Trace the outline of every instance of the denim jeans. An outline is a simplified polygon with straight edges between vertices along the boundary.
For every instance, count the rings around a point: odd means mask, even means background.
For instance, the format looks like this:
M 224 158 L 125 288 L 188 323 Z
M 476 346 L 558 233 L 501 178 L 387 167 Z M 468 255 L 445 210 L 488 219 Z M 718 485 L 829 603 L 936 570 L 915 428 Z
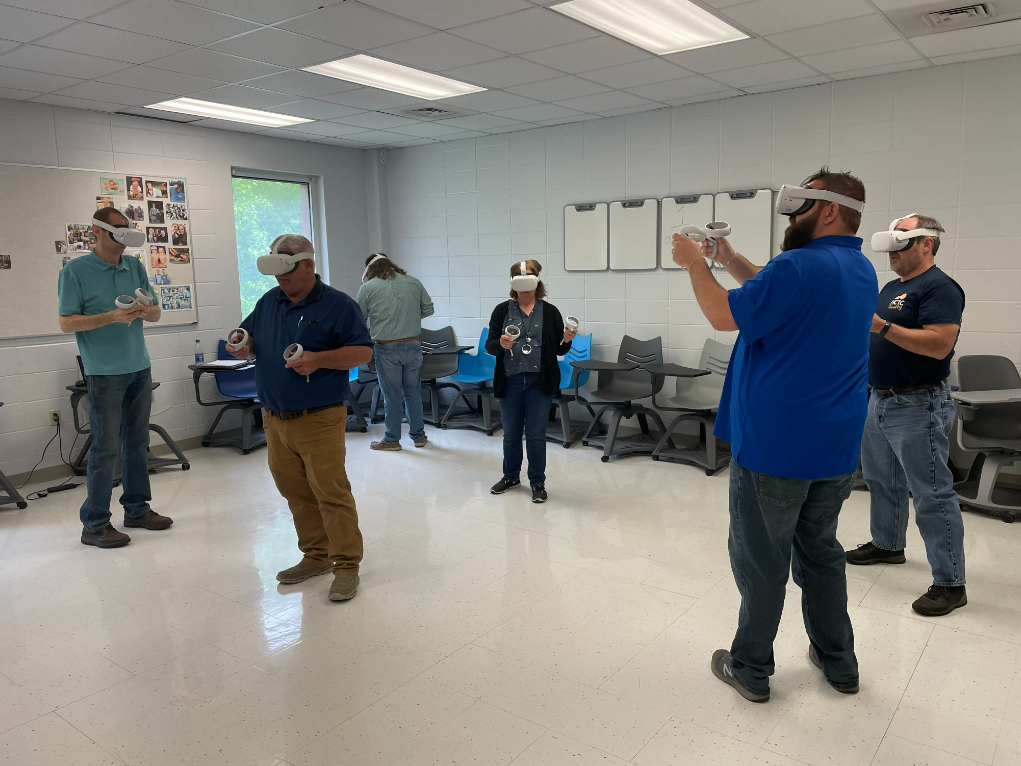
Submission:
M 504 432 L 503 443 L 504 456 L 503 465 L 503 476 L 514 479 L 519 478 L 523 458 L 522 437 L 524 432 L 528 461 L 528 480 L 531 485 L 545 485 L 546 432 L 553 395 L 541 392 L 540 372 L 524 372 L 507 376 L 505 397 L 500 400 L 501 418 Z
M 916 522 L 925 546 L 935 585 L 952 587 L 965 584 L 964 532 L 962 515 L 948 464 L 949 438 L 957 409 L 945 383 L 942 387 L 889 396 L 871 391 L 862 445 L 862 466 L 864 479 L 870 490 L 872 542 L 876 547 L 887 550 L 903 550 L 906 546 L 909 491 L 914 501 Z
M 420 374 L 422 363 L 421 341 L 416 340 L 387 343 L 377 343 L 374 347 L 375 366 L 385 405 L 385 429 L 384 442 L 400 441 L 402 420 L 406 408 L 410 431 L 410 436 L 413 440 L 422 438 L 425 432 L 424 427 Z
M 150 511 L 151 492 L 148 469 L 149 422 L 152 395 L 151 370 L 147 368 L 130 374 L 87 377 L 89 403 L 89 426 L 92 438 L 87 467 L 87 497 L 80 510 L 80 518 L 85 529 L 90 532 L 100 532 L 111 520 L 110 504 L 118 454 L 121 454 L 121 502 L 126 516 L 134 519 Z
M 852 474 L 814 480 L 787 479 L 750 471 L 732 460 L 730 466 L 730 523 L 729 546 L 732 569 L 741 598 L 738 628 L 731 647 L 733 673 L 743 686 L 757 693 L 769 693 L 769 677 L 774 671 L 773 643 L 781 620 L 789 571 L 802 591 L 802 614 L 807 634 L 822 663 L 826 679 L 839 688 L 853 686 L 858 682 L 858 668 L 851 622 L 847 610 L 847 592 L 844 549 L 836 539 L 838 513 L 854 487 Z

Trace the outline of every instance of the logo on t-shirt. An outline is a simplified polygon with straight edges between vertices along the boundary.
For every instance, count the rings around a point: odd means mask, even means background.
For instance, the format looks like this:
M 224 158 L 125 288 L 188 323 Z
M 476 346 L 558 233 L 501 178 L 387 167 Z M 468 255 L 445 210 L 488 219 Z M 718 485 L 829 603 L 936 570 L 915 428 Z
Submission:
M 887 309 L 896 310 L 902 310 L 904 307 L 905 300 L 908 294 L 905 293 L 894 298 L 889 305 Z

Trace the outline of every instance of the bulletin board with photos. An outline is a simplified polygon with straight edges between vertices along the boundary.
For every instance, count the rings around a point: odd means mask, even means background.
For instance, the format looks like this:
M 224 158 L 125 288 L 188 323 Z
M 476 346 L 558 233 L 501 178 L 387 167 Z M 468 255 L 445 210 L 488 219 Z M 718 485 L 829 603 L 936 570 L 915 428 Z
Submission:
M 188 184 L 185 177 L 0 164 L 0 339 L 59 334 L 57 283 L 61 269 L 71 260 L 88 255 L 94 244 L 91 220 L 97 208 L 114 207 L 123 212 L 134 227 L 146 233 L 146 244 L 141 248 L 128 248 L 124 254 L 137 258 L 144 266 L 155 296 L 163 311 L 159 325 L 191 324 L 198 322 Z

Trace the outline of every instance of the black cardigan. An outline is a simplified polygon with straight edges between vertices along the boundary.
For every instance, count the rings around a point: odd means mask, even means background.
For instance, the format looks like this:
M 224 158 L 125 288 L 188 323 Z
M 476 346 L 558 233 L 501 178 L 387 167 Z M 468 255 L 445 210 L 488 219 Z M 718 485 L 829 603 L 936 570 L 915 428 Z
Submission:
M 559 392 L 560 371 L 556 357 L 564 355 L 570 351 L 572 344 L 563 342 L 565 328 L 563 319 L 558 309 L 547 301 L 540 301 L 543 312 L 543 332 L 541 345 L 540 370 L 540 388 L 543 393 L 553 395 Z M 492 312 L 486 346 L 486 351 L 496 357 L 496 365 L 493 384 L 495 397 L 499 399 L 506 396 L 506 372 L 503 360 L 504 350 L 498 341 L 503 333 L 509 308 L 508 301 L 502 301 Z

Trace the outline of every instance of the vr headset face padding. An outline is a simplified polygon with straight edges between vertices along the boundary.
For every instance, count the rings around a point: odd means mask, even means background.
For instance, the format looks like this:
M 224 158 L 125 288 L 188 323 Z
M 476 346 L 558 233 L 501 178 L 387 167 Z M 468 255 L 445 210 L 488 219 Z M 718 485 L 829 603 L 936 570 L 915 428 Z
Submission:
M 295 269 L 298 262 L 302 260 L 310 259 L 314 260 L 315 253 L 314 248 L 306 252 L 296 253 L 282 252 L 278 250 L 279 244 L 285 235 L 281 235 L 274 240 L 271 246 L 271 254 L 257 257 L 257 270 L 264 275 L 277 276 L 289 273 Z
M 777 196 L 776 211 L 777 215 L 788 216 L 802 215 L 808 212 L 817 199 L 829 202 L 835 202 L 840 205 L 861 213 L 864 208 L 864 202 L 828 190 L 783 184 Z
M 527 262 L 520 262 L 520 274 L 512 276 L 511 281 L 511 289 L 517 293 L 528 292 L 536 290 L 540 279 L 535 275 L 526 274 Z
M 136 248 L 144 246 L 146 239 L 144 232 L 128 227 L 120 228 L 94 218 L 92 218 L 92 224 L 109 232 L 112 239 L 118 243 L 131 248 Z

